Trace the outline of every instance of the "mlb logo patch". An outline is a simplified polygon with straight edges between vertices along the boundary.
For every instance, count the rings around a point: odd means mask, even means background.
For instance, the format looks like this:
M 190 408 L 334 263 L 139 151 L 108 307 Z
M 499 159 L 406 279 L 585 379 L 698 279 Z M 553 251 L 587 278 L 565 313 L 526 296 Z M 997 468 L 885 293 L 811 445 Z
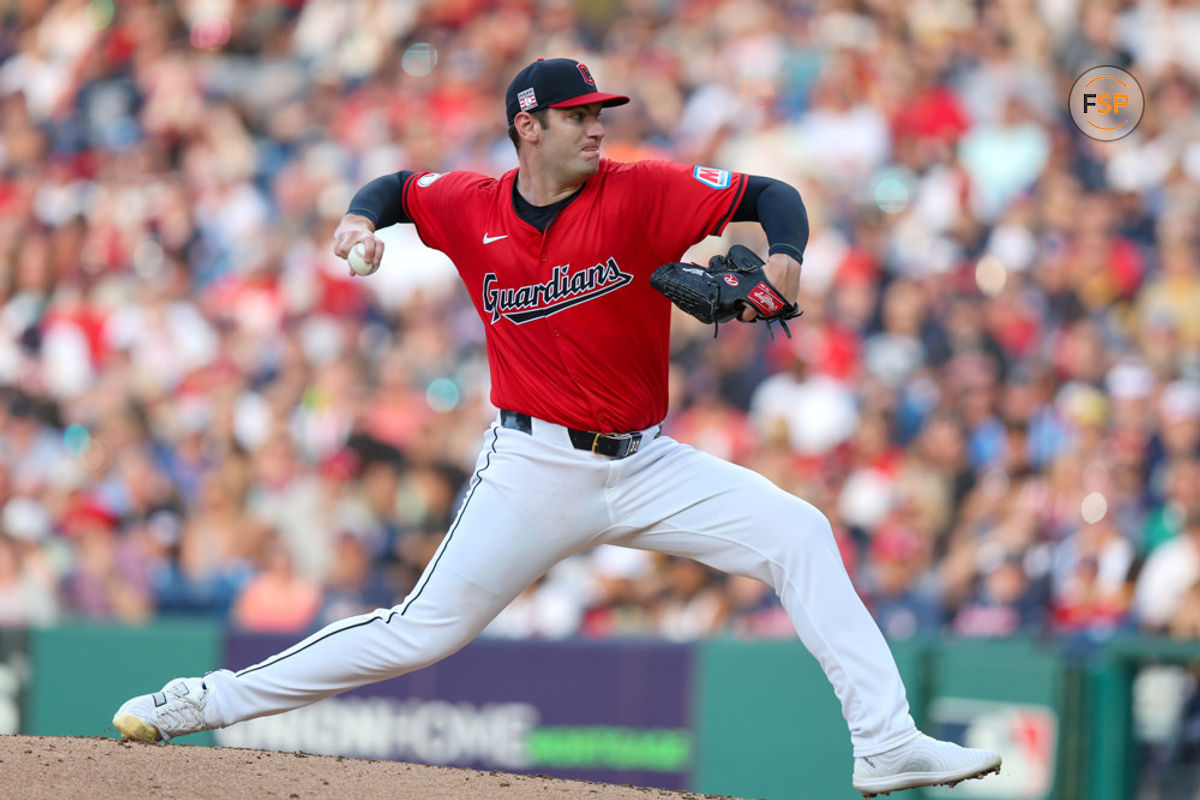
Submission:
M 731 180 L 731 174 L 728 170 L 724 170 L 710 167 L 696 166 L 693 172 L 693 177 L 697 180 L 715 189 L 723 189 L 729 187 Z
M 536 106 L 537 102 L 534 89 L 531 87 L 518 92 L 518 98 L 519 106 L 522 111 L 526 111 Z

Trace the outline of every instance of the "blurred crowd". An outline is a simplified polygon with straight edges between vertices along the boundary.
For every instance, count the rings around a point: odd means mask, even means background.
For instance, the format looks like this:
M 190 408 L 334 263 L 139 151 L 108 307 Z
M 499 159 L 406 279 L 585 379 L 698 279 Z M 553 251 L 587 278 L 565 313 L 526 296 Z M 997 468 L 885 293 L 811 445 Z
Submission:
M 772 343 L 761 325 L 723 325 L 719 335 L 681 315 L 674 320 L 670 435 L 759 471 L 829 514 L 851 576 L 888 636 L 1052 634 L 1095 637 L 1138 628 L 1200 638 L 1200 103 L 1200 9 L 1179 1 L 1000 0 L 992 3 L 721 0 L 207 0 L 15 0 L 0 6 L 0 626 L 46 625 L 67 617 L 138 622 L 162 614 L 212 615 L 249 630 L 298 632 L 403 598 L 445 534 L 491 419 L 482 328 L 445 258 L 422 247 L 409 226 L 387 230 L 383 270 L 357 279 L 331 254 L 331 233 L 359 185 L 397 169 L 505 171 L 517 164 L 503 124 L 502 91 L 520 66 L 541 55 L 582 59 L 605 90 L 631 94 L 635 103 L 606 113 L 605 155 L 615 159 L 667 158 L 777 177 L 800 188 L 812 225 L 795 338 Z M 640 551 L 604 548 L 565 561 L 524 593 L 486 631 L 493 636 L 794 636 L 776 598 L 763 584 Z M 1139 127 L 1119 142 L 1097 143 L 1076 130 L 1064 105 L 1075 76 L 1099 64 L 1119 64 L 1136 76 L 1147 102 Z M 736 241 L 766 250 L 757 225 L 741 223 L 692 250 L 698 262 Z

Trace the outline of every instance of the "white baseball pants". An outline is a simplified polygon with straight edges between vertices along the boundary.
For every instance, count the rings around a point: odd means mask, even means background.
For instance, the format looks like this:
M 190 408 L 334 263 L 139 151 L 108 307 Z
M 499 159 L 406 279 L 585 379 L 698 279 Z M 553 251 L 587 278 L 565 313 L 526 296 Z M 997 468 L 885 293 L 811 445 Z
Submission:
M 333 623 L 289 649 L 237 673 L 221 670 L 205 677 L 221 725 L 293 709 L 356 687 L 405 674 L 451 655 L 472 640 L 512 599 L 559 560 L 598 544 L 607 543 L 691 558 L 719 570 L 759 578 L 777 591 L 805 646 L 815 655 L 834 688 L 850 730 L 855 756 L 875 755 L 905 742 L 916 734 L 903 685 L 888 646 L 846 574 L 827 519 L 815 507 L 779 489 L 762 476 L 649 431 L 645 432 L 640 452 L 618 461 L 573 448 L 564 427 L 534 419 L 532 435 L 493 424 L 484 437 L 484 446 L 458 515 L 435 555 L 409 596 L 397 606 Z

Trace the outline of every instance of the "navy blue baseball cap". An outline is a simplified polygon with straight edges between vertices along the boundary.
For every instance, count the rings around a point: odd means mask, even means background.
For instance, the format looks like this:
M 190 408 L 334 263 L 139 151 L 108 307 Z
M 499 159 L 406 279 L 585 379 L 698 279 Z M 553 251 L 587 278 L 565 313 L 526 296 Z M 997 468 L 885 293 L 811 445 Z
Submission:
M 550 107 L 560 108 L 602 103 L 604 107 L 618 106 L 629 102 L 629 97 L 599 92 L 594 79 L 585 64 L 567 58 L 539 59 L 521 70 L 512 81 L 506 90 L 506 105 L 508 124 L 512 125 L 517 114 L 523 111 L 530 112 Z

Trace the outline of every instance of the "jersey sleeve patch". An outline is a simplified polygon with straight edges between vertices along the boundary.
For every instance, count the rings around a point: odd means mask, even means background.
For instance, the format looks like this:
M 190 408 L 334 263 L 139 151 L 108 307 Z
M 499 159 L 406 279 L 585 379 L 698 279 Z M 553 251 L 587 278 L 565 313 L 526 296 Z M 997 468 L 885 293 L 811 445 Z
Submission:
M 714 189 L 724 189 L 729 187 L 731 183 L 731 175 L 730 171 L 711 167 L 699 166 L 695 166 L 693 172 L 693 177 L 698 181 Z

